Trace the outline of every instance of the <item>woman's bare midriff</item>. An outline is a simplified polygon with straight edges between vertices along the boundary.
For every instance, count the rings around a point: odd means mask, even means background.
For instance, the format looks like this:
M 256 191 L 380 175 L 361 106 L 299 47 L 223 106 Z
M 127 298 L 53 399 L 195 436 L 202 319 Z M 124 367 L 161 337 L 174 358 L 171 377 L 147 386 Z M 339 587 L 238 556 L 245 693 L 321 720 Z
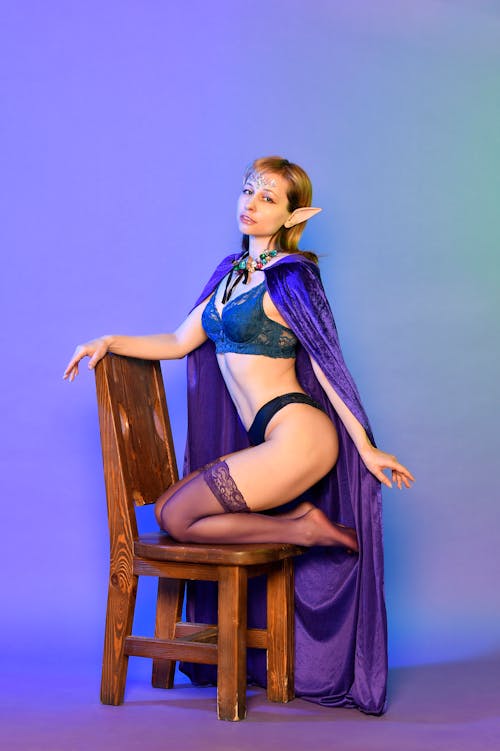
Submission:
M 265 403 L 278 396 L 286 393 L 295 392 L 305 393 L 299 383 L 296 375 L 294 358 L 272 358 L 261 355 L 252 355 L 233 353 L 217 354 L 220 370 L 243 425 L 248 430 L 257 412 Z
M 248 430 L 258 410 L 270 400 L 285 393 L 296 392 L 305 393 L 298 381 L 295 369 L 295 358 L 275 358 L 259 355 L 232 353 L 217 354 L 220 370 L 243 425 Z M 283 326 L 287 325 L 266 290 L 263 299 L 263 308 L 265 316 Z M 265 278 L 263 271 L 255 271 L 249 283 L 245 285 L 245 291 L 252 289 L 262 283 Z M 222 297 L 224 286 L 224 280 L 216 291 L 215 303 L 220 316 L 222 314 Z M 238 297 L 242 289 L 240 284 L 233 299 Z

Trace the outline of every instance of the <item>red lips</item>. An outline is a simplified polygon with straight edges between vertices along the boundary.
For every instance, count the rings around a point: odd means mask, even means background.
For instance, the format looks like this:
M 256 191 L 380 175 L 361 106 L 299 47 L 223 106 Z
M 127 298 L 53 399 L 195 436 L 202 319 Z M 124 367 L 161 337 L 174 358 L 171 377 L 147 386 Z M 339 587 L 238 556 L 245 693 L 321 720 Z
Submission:
M 247 215 L 244 214 L 240 215 L 240 221 L 243 223 L 247 224 L 251 224 L 256 223 Z

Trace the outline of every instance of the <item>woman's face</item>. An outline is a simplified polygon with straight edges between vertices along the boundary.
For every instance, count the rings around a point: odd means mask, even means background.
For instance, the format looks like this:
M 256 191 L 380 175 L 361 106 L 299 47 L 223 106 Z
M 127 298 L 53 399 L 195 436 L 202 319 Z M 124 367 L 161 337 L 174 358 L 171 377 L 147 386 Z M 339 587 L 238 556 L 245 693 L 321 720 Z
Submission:
M 291 214 L 288 208 L 288 200 L 287 193 L 288 183 L 286 179 L 278 174 L 270 172 L 251 172 L 244 184 L 237 205 L 237 214 L 239 230 L 244 234 L 255 237 L 264 238 L 270 238 L 280 229 Z

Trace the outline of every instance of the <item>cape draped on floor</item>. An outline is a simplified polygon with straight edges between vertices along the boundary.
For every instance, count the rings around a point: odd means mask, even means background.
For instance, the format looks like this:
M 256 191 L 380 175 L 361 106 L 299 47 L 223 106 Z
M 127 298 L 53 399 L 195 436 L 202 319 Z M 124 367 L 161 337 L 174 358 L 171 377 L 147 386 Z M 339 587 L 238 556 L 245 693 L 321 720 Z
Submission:
M 385 708 L 387 669 L 387 632 L 384 596 L 381 503 L 381 484 L 365 467 L 351 439 L 314 374 L 310 358 L 316 361 L 337 393 L 366 430 L 373 443 L 373 436 L 356 387 L 343 359 L 332 313 L 321 282 L 318 266 L 301 255 L 290 255 L 264 269 L 268 291 L 273 302 L 298 339 L 296 367 L 298 379 L 305 392 L 322 405 L 335 424 L 339 440 L 338 462 L 330 473 L 302 496 L 321 508 L 331 520 L 356 528 L 360 547 L 359 556 L 350 556 L 343 548 L 313 547 L 295 561 L 296 654 L 295 669 L 295 695 L 328 706 L 354 707 L 371 714 L 381 714 Z M 188 432 L 184 470 L 187 474 L 219 456 L 250 446 L 249 441 L 219 370 L 213 342 L 208 340 L 188 356 Z M 217 618 L 217 597 L 215 584 L 194 581 L 188 585 L 187 617 L 194 621 L 214 623 Z M 256 578 L 249 585 L 249 627 L 265 626 L 265 583 Z M 264 650 L 249 650 L 248 671 L 249 681 L 265 686 L 266 676 Z M 227 257 L 219 264 L 197 301 L 196 306 L 212 293 L 240 255 L 236 254 Z M 216 667 L 183 663 L 180 668 L 197 684 L 216 683 Z

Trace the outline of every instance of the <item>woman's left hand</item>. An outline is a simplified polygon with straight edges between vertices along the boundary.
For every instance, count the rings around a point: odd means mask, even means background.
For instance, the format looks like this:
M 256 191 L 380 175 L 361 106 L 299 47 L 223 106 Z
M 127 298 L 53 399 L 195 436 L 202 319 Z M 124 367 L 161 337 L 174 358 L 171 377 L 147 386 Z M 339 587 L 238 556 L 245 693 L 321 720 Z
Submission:
M 415 479 L 409 470 L 403 465 L 398 462 L 395 456 L 382 451 L 372 446 L 370 446 L 360 452 L 361 459 L 369 471 L 382 483 L 392 489 L 392 484 L 383 471 L 387 469 L 391 470 L 392 481 L 401 489 L 404 484 L 408 489 L 415 480 Z

